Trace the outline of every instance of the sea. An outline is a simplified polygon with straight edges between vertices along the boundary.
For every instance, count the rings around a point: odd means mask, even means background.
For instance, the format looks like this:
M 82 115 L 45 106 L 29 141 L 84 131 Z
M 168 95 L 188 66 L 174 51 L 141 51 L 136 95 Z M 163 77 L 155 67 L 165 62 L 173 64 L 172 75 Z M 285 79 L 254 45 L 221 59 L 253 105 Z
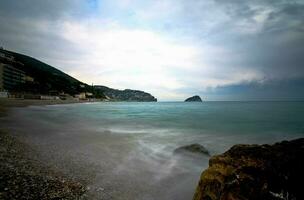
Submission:
M 42 106 L 32 106 L 24 108 L 15 108 L 10 110 L 8 117 L 1 120 L 1 124 L 38 152 L 43 162 L 71 178 L 86 183 L 90 199 L 139 200 L 183 200 L 192 199 L 201 174 L 208 166 L 209 156 L 202 154 L 175 154 L 174 150 L 184 145 L 199 144 L 203 146 L 210 152 L 211 156 L 223 153 L 236 144 L 272 144 L 276 142 L 304 137 L 304 102 L 222 102 L 103 102 Z

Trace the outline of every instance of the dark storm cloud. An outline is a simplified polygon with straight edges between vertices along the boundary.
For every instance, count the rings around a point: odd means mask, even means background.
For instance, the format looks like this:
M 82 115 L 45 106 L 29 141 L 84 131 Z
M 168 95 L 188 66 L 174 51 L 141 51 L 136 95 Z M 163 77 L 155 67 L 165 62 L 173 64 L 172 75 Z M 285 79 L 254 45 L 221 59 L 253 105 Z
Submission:
M 287 78 L 304 78 L 304 6 L 303 2 L 291 1 L 223 1 L 217 0 L 217 5 L 229 16 L 229 20 L 215 26 L 214 30 L 220 34 L 218 42 L 230 49 L 235 51 L 235 53 L 242 55 L 242 58 L 235 63 L 229 63 L 231 64 L 258 69 L 265 73 L 266 78 L 278 78 L 282 79 Z M 258 17 L 263 17 L 264 19 L 259 21 Z
M 304 99 L 304 90 L 303 86 L 304 82 L 304 79 L 298 79 L 294 80 L 288 80 L 274 81 L 270 81 L 264 84 L 254 83 L 249 83 L 219 87 L 214 90 L 204 91 L 202 92 L 203 96 L 208 97 L 208 100 L 226 99 L 230 100 L 243 101 L 252 101 L 258 100 L 269 101 L 273 100 L 280 101 L 300 101 Z
M 304 59 L 303 55 L 304 51 L 304 5 L 293 3 L 285 3 L 287 4 L 280 5 L 276 7 L 271 11 L 266 19 L 260 32 L 256 34 L 257 37 L 253 39 L 251 43 L 249 43 L 253 48 L 251 52 L 253 54 L 248 58 L 252 57 L 252 62 L 256 61 L 256 67 L 262 67 L 269 76 L 278 74 L 277 75 L 281 78 L 287 77 L 302 78 L 304 77 Z

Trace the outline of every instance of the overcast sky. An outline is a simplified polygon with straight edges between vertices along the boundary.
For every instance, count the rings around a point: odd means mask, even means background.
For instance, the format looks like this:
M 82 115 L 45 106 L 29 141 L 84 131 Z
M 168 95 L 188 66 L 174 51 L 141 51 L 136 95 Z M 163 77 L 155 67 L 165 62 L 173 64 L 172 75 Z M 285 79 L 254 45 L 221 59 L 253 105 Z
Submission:
M 130 88 L 143 90 L 151 93 L 160 100 L 182 100 L 189 96 L 197 94 L 208 100 L 293 100 L 304 99 L 304 0 L 141 0 L 0 0 L 0 45 L 7 49 L 28 55 L 41 60 L 89 84 L 94 83 L 120 89 Z

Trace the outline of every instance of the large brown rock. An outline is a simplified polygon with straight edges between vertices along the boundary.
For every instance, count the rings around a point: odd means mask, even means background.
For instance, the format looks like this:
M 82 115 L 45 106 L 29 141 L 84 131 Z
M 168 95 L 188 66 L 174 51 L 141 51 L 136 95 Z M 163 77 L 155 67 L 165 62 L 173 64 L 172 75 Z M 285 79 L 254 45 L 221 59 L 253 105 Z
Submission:
M 193 200 L 277 200 L 281 199 L 288 200 L 300 200 L 304 199 L 304 188 L 303 184 L 304 178 L 304 138 L 291 141 L 285 141 L 271 145 L 236 145 L 223 154 L 212 157 L 209 161 L 209 168 L 203 172 L 194 196 Z

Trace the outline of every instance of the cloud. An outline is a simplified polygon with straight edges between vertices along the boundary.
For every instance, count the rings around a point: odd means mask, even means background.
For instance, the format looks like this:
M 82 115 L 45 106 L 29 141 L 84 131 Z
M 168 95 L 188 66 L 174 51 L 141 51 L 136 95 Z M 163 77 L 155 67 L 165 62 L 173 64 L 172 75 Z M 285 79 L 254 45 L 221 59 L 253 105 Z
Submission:
M 9 18 L 20 18 L 37 19 L 56 20 L 69 15 L 80 13 L 84 14 L 88 4 L 81 3 L 84 1 L 78 0 L 62 0 L 58 1 L 48 0 L 21 0 L 23 1 L 15 0 L 2 0 L 0 3 L 0 12 L 2 17 Z
M 98 26 L 98 22 L 94 22 L 85 24 L 80 24 L 76 22 L 66 22 L 62 31 L 62 34 L 65 39 L 82 49 L 84 53 L 78 56 L 76 62 L 70 72 L 78 77 L 80 77 L 86 81 L 94 80 L 96 84 L 107 83 L 116 87 L 131 87 L 135 85 L 140 89 L 159 87 L 170 89 L 176 89 L 184 86 L 168 73 L 173 70 L 183 70 L 190 69 L 199 64 L 194 62 L 200 50 L 196 47 L 166 38 L 157 33 L 145 30 L 126 29 L 121 27 L 111 27 L 102 28 Z
M 91 81 L 97 84 L 104 83 L 120 88 L 125 87 L 134 87 L 135 84 L 138 89 L 149 90 L 157 88 L 164 93 L 164 91 L 171 91 L 192 86 L 200 88 L 214 87 L 251 81 L 260 79 L 262 75 L 251 69 L 240 69 L 236 66 L 228 69 L 224 66 L 214 66 L 210 57 L 214 55 L 235 59 L 235 56 L 231 55 L 224 49 L 206 45 L 202 46 L 198 46 L 175 39 L 167 38 L 155 32 L 145 30 L 125 29 L 121 27 L 112 27 L 100 28 L 97 22 L 93 22 L 84 24 L 74 23 L 66 23 L 62 31 L 64 38 L 76 46 L 81 47 L 84 53 L 80 55 L 69 72 L 87 82 Z M 225 75 L 218 75 L 220 69 Z M 161 92 L 156 92 L 157 96 Z
M 127 88 L 141 89 L 152 93 L 160 99 L 180 99 L 194 93 L 202 93 L 232 86 L 254 84 L 265 85 L 269 82 L 279 81 L 289 84 L 287 80 L 304 79 L 304 33 L 304 5 L 302 1 L 272 0 L 263 1 L 213 0 L 203 1 L 187 0 L 149 0 L 145 1 L 133 0 L 114 1 L 106 0 L 76 0 L 50 1 L 27 0 L 21 1 L 11 0 L 0 2 L 0 37 L 1 45 L 9 49 L 30 55 L 51 64 L 85 82 L 105 85 L 122 89 Z

